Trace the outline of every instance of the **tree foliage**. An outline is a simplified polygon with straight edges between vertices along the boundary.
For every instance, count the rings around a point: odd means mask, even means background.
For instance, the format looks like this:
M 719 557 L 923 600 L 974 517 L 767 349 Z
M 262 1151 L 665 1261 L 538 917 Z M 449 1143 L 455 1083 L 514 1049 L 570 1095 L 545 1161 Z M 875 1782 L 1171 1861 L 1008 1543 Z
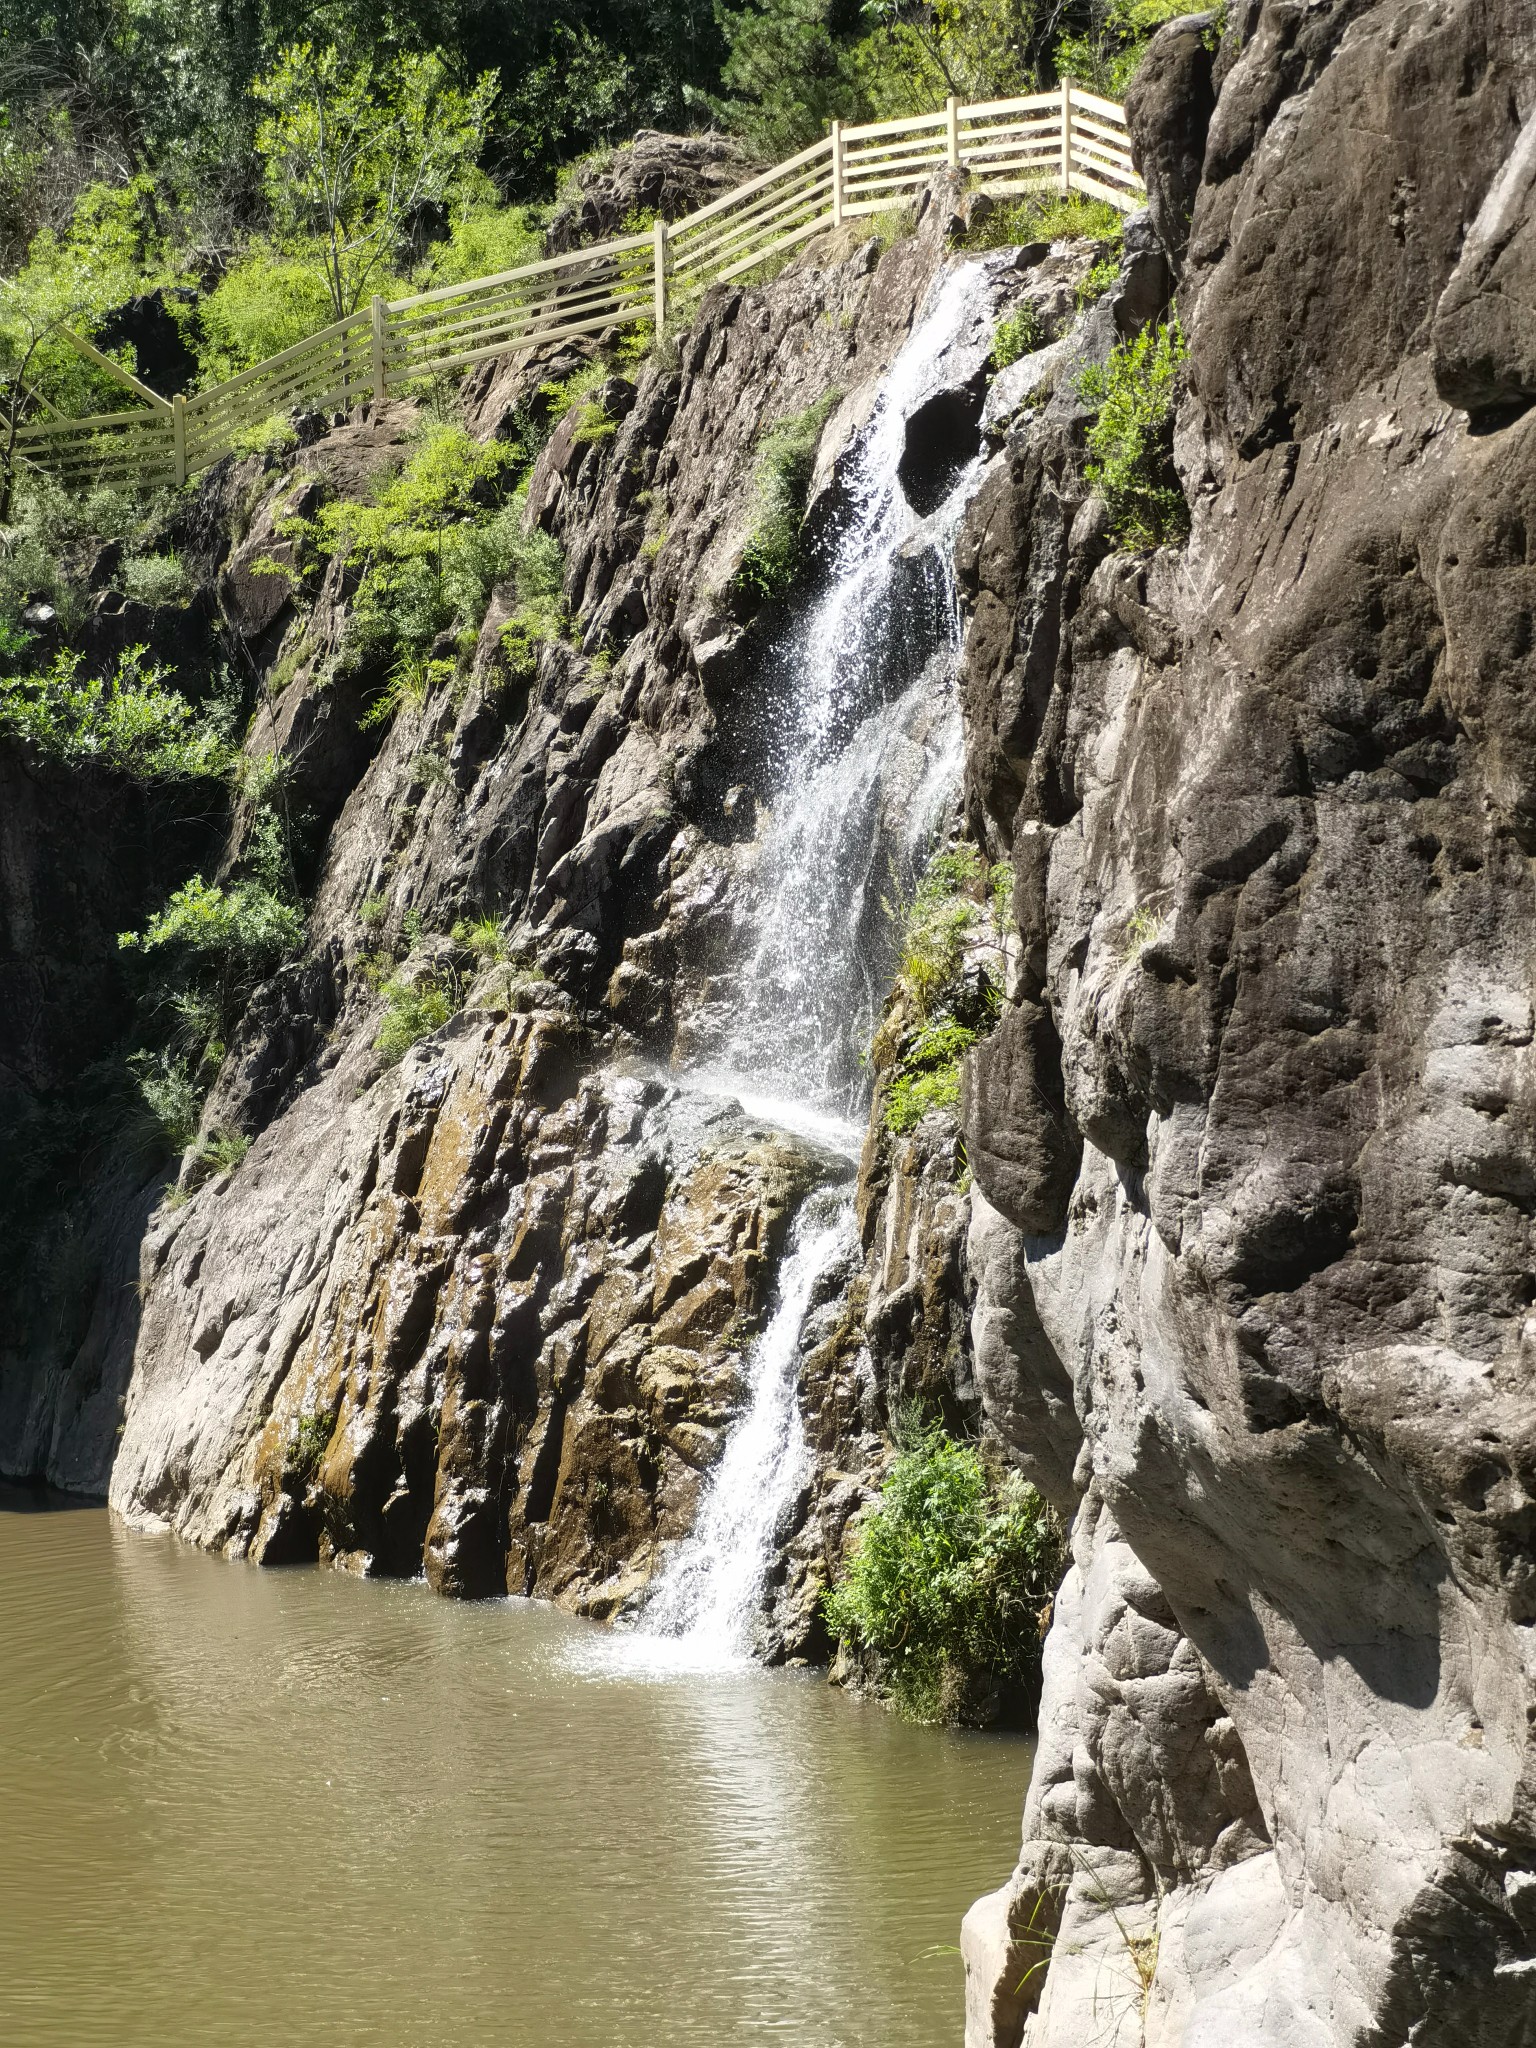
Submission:
M 356 310 L 383 268 L 392 262 L 418 209 L 461 196 L 472 173 L 486 116 L 497 91 L 496 73 L 484 73 L 467 93 L 452 85 L 441 53 L 409 55 L 381 65 L 347 62 L 336 48 L 303 43 L 289 46 L 252 90 L 267 113 L 255 135 L 272 219 L 296 248 L 313 250 L 337 320 Z

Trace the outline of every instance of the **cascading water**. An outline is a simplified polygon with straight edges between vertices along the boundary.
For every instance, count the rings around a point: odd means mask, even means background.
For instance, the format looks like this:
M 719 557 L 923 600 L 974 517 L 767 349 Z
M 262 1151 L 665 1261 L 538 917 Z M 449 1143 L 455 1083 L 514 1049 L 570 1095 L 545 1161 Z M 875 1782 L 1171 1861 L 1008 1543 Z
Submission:
M 775 730 L 768 737 L 772 812 L 753 888 L 739 1002 L 727 1042 L 718 1048 L 714 1080 L 756 1108 L 777 1099 L 803 1128 L 808 1111 L 850 1122 L 862 1113 L 867 1087 L 860 1059 L 889 985 L 894 940 L 883 905 L 907 887 L 954 793 L 963 744 L 952 682 L 961 629 L 953 566 L 954 535 L 980 473 L 974 434 L 956 450 L 929 446 L 931 468 L 916 495 L 932 509 L 915 510 L 902 470 L 911 463 L 912 423 L 958 386 L 979 376 L 990 342 L 995 266 L 973 260 L 944 274 L 880 390 L 868 424 L 846 462 L 842 490 L 848 509 L 833 547 L 823 592 L 770 657 L 766 700 L 774 705 Z
M 906 489 L 914 416 L 980 375 L 990 343 L 997 271 L 985 260 L 956 266 L 936 283 L 916 327 L 883 383 L 869 421 L 845 466 L 847 516 L 833 545 L 823 593 L 774 653 L 765 700 L 782 709 L 768 743 L 774 804 L 753 890 L 739 1004 L 728 1040 L 694 1085 L 734 1096 L 755 1115 L 854 1153 L 866 1087 L 859 1059 L 889 985 L 893 943 L 882 903 L 908 886 L 955 792 L 962 743 L 953 680 L 961 627 L 952 564 L 954 536 L 981 469 L 970 449 L 931 448 L 924 489 Z M 746 1356 L 748 1402 L 707 1485 L 694 1530 L 655 1581 L 631 1640 L 642 1661 L 694 1668 L 738 1661 L 749 1652 L 779 1523 L 810 1468 L 795 1392 L 804 1324 L 819 1283 L 857 1244 L 847 1187 L 813 1195 L 796 1220 L 769 1323 Z
M 641 1620 L 644 1634 L 670 1639 L 682 1660 L 704 1664 L 739 1658 L 749 1653 L 751 1625 L 759 1609 L 777 1520 L 808 1474 L 809 1460 L 796 1404 L 799 1341 L 818 1283 L 854 1246 L 851 1208 L 840 1189 L 813 1194 L 800 1211 L 779 1273 L 775 1309 L 749 1354 L 749 1400 L 709 1481 L 691 1538 L 677 1549 L 653 1585 Z

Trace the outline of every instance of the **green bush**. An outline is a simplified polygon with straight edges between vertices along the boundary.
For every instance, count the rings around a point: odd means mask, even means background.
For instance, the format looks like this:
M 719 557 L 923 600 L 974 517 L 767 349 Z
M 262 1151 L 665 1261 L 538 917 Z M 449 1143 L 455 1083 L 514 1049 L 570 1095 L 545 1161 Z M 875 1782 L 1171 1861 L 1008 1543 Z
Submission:
M 934 856 L 919 881 L 910 904 L 890 912 L 901 919 L 898 983 L 920 1019 L 931 1018 L 942 1000 L 952 995 L 974 953 L 991 941 L 981 925 L 989 910 L 997 917 L 999 889 L 1011 885 L 1011 874 L 1005 865 L 989 869 L 980 851 L 965 841 Z
M 27 742 L 45 757 L 78 768 L 94 763 L 144 782 L 220 777 L 229 771 L 234 755 L 219 720 L 201 714 L 166 681 L 167 672 L 148 662 L 144 647 L 126 651 L 111 678 L 81 678 L 83 657 L 71 651 L 58 654 L 47 673 L 0 677 L 0 732 Z
M 406 701 L 419 701 L 431 684 L 453 670 L 429 652 L 440 633 L 455 629 L 462 635 L 477 632 L 493 586 L 511 580 L 536 622 L 551 633 L 563 630 L 564 614 L 557 601 L 565 567 L 558 545 L 549 535 L 522 531 L 523 496 L 518 486 L 528 463 L 525 448 L 510 442 L 477 443 L 460 424 L 440 423 L 429 428 L 412 460 L 377 490 L 371 503 L 343 501 L 323 507 L 314 521 L 294 524 L 301 547 L 337 557 L 360 570 L 342 653 L 350 670 L 384 670 L 389 680 L 368 715 L 371 723 L 385 722 Z
M 1000 939 L 1007 920 L 1012 879 L 1006 863 L 989 868 L 977 847 L 964 841 L 932 858 L 907 905 L 885 907 L 900 922 L 900 948 L 893 997 L 869 1053 L 874 1063 L 892 1070 L 882 1109 L 885 1128 L 895 1136 L 911 1130 L 932 1110 L 955 1111 L 959 1105 L 963 1057 L 989 1030 L 1002 1001 L 996 977 Z
M 172 1154 L 183 1152 L 197 1135 L 202 1109 L 202 1096 L 187 1063 L 166 1053 L 143 1052 L 130 1057 L 128 1064 L 159 1147 Z
M 173 552 L 163 555 L 149 555 L 132 558 L 124 563 L 122 571 L 122 587 L 127 596 L 154 607 L 184 604 L 192 593 L 192 579 L 179 557 Z
M 993 368 L 1000 371 L 1044 346 L 1046 337 L 1039 310 L 1031 301 L 1024 301 L 1000 323 L 995 333 L 991 359 Z
M 456 1008 L 449 989 L 433 976 L 415 980 L 405 977 L 392 977 L 383 984 L 381 992 L 385 1001 L 385 1012 L 373 1045 L 389 1068 L 397 1064 L 414 1044 L 448 1022 Z
M 932 1109 L 956 1110 L 960 1100 L 963 1055 L 979 1041 L 980 1031 L 949 1018 L 920 1030 L 911 1044 L 902 1052 L 884 1108 L 885 1127 L 895 1135 L 909 1131 Z
M 243 881 L 226 888 L 195 875 L 172 894 L 164 910 L 153 914 L 143 932 L 119 934 L 120 947 L 148 952 L 172 947 L 186 955 L 218 962 L 233 961 L 255 975 L 266 974 L 297 950 L 304 937 L 303 913 L 259 883 Z
M 1090 366 L 1079 379 L 1079 395 L 1096 413 L 1088 432 L 1087 480 L 1106 502 L 1113 538 L 1129 548 L 1153 548 L 1182 539 L 1189 531 L 1188 508 L 1172 464 L 1172 436 L 1179 372 L 1187 352 L 1176 316 L 1115 347 L 1106 366 Z
M 907 1433 L 875 1506 L 862 1524 L 845 1577 L 824 1598 L 827 1623 L 842 1643 L 873 1656 L 878 1680 L 905 1718 L 925 1722 L 985 1717 L 999 1694 L 1005 1707 L 1025 1705 L 1038 1677 L 1043 1618 L 1065 1563 L 1059 1529 L 1046 1503 L 1018 1474 L 990 1477 L 976 1448 L 932 1426 Z
M 1119 279 L 1120 267 L 1117 256 L 1111 255 L 1098 260 L 1075 290 L 1074 296 L 1076 307 L 1082 311 L 1113 288 Z
M 801 569 L 803 522 L 820 436 L 841 394 L 831 390 L 800 413 L 772 427 L 759 438 L 753 481 L 754 501 L 753 523 L 734 581 L 735 589 L 763 601 L 778 600 L 788 593 Z
M 541 260 L 543 247 L 539 213 L 536 209 L 480 203 L 463 208 L 453 221 L 447 238 L 431 252 L 420 281 L 423 288 L 434 288 L 499 274 Z
M 963 235 L 963 246 L 970 249 L 1022 246 L 1032 243 L 1072 239 L 1091 239 L 1118 250 L 1123 237 L 1124 218 L 1112 204 L 1076 193 L 1062 195 L 1053 185 L 1043 185 L 1014 202 L 984 209 Z
M 1056 47 L 1057 71 L 1108 97 L 1121 101 L 1157 27 L 1189 11 L 1186 0 L 1097 0 L 1091 25 L 1083 31 L 1065 36 Z
M 312 252 L 283 251 L 261 242 L 253 244 L 200 304 L 204 343 L 200 357 L 206 383 L 218 382 L 294 345 L 326 325 L 332 320 L 330 295 Z
M 232 1172 L 242 1164 L 250 1149 L 251 1139 L 242 1133 L 220 1130 L 211 1133 L 200 1148 L 199 1159 L 216 1173 Z

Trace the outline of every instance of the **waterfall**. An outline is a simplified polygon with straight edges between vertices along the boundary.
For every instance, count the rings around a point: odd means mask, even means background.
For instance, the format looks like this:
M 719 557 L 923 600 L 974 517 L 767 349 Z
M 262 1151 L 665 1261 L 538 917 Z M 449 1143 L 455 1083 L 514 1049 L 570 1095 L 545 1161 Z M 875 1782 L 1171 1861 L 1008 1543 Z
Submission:
M 953 461 L 940 443 L 937 501 L 919 513 L 902 482 L 914 415 L 948 390 L 977 381 L 990 345 L 997 268 L 986 260 L 962 263 L 941 276 L 880 390 L 869 420 L 845 464 L 846 517 L 832 546 L 821 593 L 769 657 L 771 809 L 751 896 L 739 1000 L 728 1037 L 691 1085 L 732 1096 L 767 1121 L 856 1155 L 866 1094 L 860 1058 L 888 989 L 895 947 L 885 902 L 909 886 L 959 783 L 962 732 L 952 684 L 961 628 L 953 570 L 953 539 L 982 467 L 963 441 Z M 805 1323 L 819 1283 L 858 1243 L 847 1182 L 808 1199 L 792 1231 L 769 1322 L 746 1356 L 747 1403 L 705 1488 L 695 1527 L 654 1582 L 625 1651 L 627 1661 L 669 1669 L 726 1665 L 748 1655 L 780 1522 L 811 1469 L 795 1392 Z
M 807 1110 L 840 1120 L 854 1143 L 867 1093 L 860 1058 L 888 989 L 895 945 L 886 904 L 909 886 L 959 782 L 962 738 L 952 679 L 962 631 L 952 562 L 955 534 L 982 467 L 962 443 L 926 516 L 913 507 L 901 478 L 913 417 L 942 393 L 979 373 L 990 344 L 995 265 L 973 260 L 943 274 L 881 388 L 867 425 L 844 465 L 845 518 L 831 548 L 822 592 L 768 657 L 770 816 L 751 893 L 739 1000 L 728 1039 L 716 1049 L 711 1077 L 722 1091 L 781 1102 L 803 1124 Z
M 778 1279 L 775 1304 L 767 1325 L 751 1347 L 747 1359 L 748 1401 L 707 1484 L 693 1533 L 677 1548 L 652 1586 L 641 1621 L 644 1634 L 669 1639 L 681 1659 L 697 1665 L 733 1661 L 748 1654 L 779 1518 L 809 1474 L 809 1458 L 796 1402 L 800 1338 L 819 1283 L 855 1245 L 851 1206 L 842 1190 L 826 1190 L 808 1199 L 796 1220 Z

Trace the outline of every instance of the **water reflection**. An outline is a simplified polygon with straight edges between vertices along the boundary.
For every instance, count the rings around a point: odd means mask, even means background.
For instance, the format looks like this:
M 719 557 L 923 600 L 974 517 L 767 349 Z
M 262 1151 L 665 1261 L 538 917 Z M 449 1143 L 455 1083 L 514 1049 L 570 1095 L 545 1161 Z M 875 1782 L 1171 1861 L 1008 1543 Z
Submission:
M 723 2042 L 788 2041 L 800 2048 L 925 2048 L 959 2039 L 959 1972 L 953 1959 L 916 1961 L 929 1944 L 954 1941 L 962 1908 L 1011 1864 L 1029 1752 L 1020 1742 L 911 1731 L 805 1677 L 749 1671 L 644 1678 L 581 1669 L 582 1625 L 519 1602 L 455 1608 L 412 1586 L 362 1585 L 328 1573 L 257 1573 L 119 1530 L 97 1512 L 0 1516 L 0 1782 L 8 1852 L 0 1869 L 0 2038 L 11 2048 L 204 2048 L 274 2039 L 449 2048 L 718 2048 Z

